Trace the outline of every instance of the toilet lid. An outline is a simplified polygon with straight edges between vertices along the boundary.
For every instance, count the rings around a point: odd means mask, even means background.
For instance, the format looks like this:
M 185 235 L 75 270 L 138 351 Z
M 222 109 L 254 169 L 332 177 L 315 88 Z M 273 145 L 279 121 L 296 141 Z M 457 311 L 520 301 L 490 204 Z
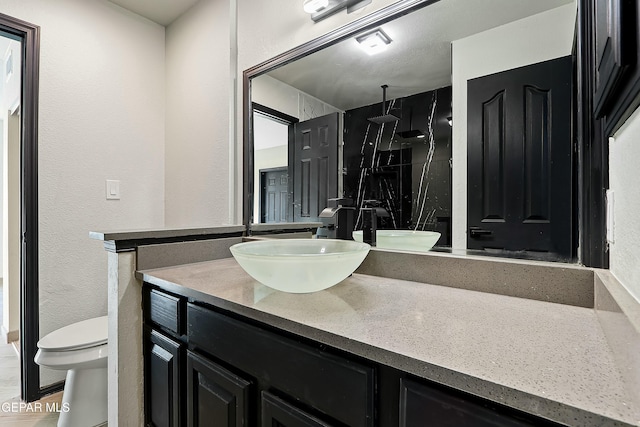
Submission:
M 101 345 L 107 343 L 108 331 L 107 315 L 102 317 L 94 318 L 72 324 L 54 331 L 39 340 L 37 344 L 40 349 L 61 351 L 82 349 Z

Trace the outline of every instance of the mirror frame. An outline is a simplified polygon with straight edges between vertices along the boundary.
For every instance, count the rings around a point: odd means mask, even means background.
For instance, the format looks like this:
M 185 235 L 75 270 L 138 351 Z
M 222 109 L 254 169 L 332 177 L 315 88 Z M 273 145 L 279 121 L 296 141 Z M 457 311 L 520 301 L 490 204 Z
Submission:
M 590 0 L 577 0 L 577 11 L 576 34 L 574 49 L 575 73 L 575 87 L 574 98 L 576 135 L 574 143 L 578 154 L 577 179 L 578 233 L 578 262 L 588 267 L 609 268 L 609 259 L 606 240 L 606 204 L 605 193 L 608 186 L 608 140 L 604 125 L 592 114 L 594 97 L 594 47 L 593 43 L 594 13 Z M 251 79 L 367 30 L 372 29 L 396 18 L 435 3 L 440 0 L 402 0 L 343 26 L 248 69 L 243 72 L 243 222 L 249 236 L 253 213 L 254 188 L 253 175 L 254 162 L 253 145 L 253 111 L 251 103 Z

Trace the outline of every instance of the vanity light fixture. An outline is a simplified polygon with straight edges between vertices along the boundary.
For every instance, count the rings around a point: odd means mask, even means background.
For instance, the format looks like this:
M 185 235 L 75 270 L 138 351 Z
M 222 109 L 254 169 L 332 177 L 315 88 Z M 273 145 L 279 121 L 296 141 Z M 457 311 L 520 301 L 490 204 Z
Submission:
M 310 14 L 313 21 L 317 22 L 346 8 L 348 13 L 351 13 L 362 8 L 371 3 L 372 0 L 303 0 L 303 7 L 304 11 Z
M 372 31 L 362 35 L 356 37 L 356 41 L 357 41 L 359 45 L 367 54 L 372 55 L 379 53 L 385 50 L 392 40 L 386 35 L 382 29 L 379 28 Z
M 329 2 L 329 0 L 304 0 L 303 7 L 304 11 L 307 13 L 312 14 L 317 13 L 324 9 L 328 6 Z

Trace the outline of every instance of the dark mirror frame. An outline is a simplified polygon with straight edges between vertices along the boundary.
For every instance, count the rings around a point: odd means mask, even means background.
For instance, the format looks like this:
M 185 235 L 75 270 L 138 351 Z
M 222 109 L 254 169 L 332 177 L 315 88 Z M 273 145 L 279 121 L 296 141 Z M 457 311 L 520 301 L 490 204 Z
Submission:
M 579 214 L 579 262 L 589 267 L 608 268 L 609 256 L 606 241 L 605 193 L 608 188 L 608 133 L 615 127 L 594 115 L 595 71 L 595 0 L 578 0 L 578 9 L 574 52 L 576 89 L 574 97 L 576 134 L 575 147 L 578 154 L 578 174 L 576 178 L 578 186 L 577 202 Z M 439 0 L 405 0 L 391 5 L 248 69 L 243 72 L 243 222 L 249 234 L 252 218 L 254 193 L 253 170 L 254 165 L 253 150 L 251 91 L 251 79 L 362 32 L 434 3 Z

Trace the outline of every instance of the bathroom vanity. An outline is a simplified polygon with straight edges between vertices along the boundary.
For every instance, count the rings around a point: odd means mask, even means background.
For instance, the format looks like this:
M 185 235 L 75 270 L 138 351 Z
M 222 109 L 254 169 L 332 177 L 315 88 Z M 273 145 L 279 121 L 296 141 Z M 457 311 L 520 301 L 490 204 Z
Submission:
M 251 425 L 264 425 L 263 420 L 279 420 L 277 425 L 424 425 L 424 419 L 452 416 L 456 426 L 477 415 L 498 425 L 557 424 L 575 426 L 628 426 L 640 424 L 640 315 L 637 303 L 610 272 L 566 264 L 446 254 L 371 250 L 355 274 L 327 290 L 308 294 L 293 294 L 276 291 L 253 280 L 232 258 L 228 247 L 245 239 L 242 226 L 200 229 L 96 233 L 91 236 L 104 242 L 109 266 L 109 423 L 116 425 L 199 425 L 195 420 L 228 419 L 216 425 L 238 425 L 245 416 Z
M 373 426 L 423 426 L 428 420 L 437 425 L 634 425 L 638 413 L 637 400 L 625 383 L 594 309 L 571 304 L 502 295 L 371 275 L 366 262 L 356 274 L 330 289 L 310 294 L 290 294 L 272 290 L 250 278 L 231 257 L 222 259 L 137 272 L 143 282 L 145 402 L 146 421 L 152 425 L 182 425 Z M 541 276 L 540 289 L 556 274 L 575 276 L 577 293 L 582 291 L 577 282 L 594 279 L 592 270 L 575 267 Z M 480 260 L 502 270 L 519 269 L 526 276 L 528 267 L 517 262 Z M 534 272 L 547 264 L 528 263 Z M 462 260 L 444 256 L 443 264 Z
M 357 356 L 300 335 L 290 333 L 204 302 L 187 296 L 166 292 L 164 288 L 145 283 L 143 293 L 144 297 L 145 327 L 144 339 L 146 415 L 148 424 L 158 426 L 192 425 L 240 426 L 252 425 L 297 427 L 302 426 L 422 426 L 428 420 L 444 425 L 503 426 L 554 425 L 539 418 L 442 386 L 372 360 Z

